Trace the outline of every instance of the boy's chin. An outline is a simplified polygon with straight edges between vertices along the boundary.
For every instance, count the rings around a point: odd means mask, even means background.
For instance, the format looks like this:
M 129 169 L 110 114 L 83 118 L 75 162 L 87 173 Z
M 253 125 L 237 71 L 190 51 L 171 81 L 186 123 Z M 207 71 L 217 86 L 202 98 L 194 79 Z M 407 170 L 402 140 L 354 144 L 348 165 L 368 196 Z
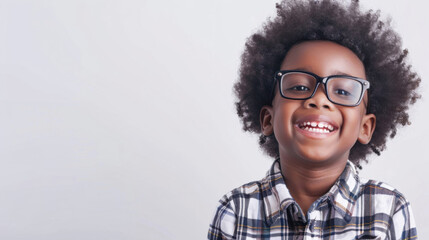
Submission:
M 301 160 L 306 163 L 308 164 L 317 165 L 326 165 L 338 163 L 342 162 L 347 161 L 347 156 L 349 155 L 344 155 L 342 156 L 326 154 L 326 152 L 309 152 L 311 153 L 306 153 L 301 156 Z

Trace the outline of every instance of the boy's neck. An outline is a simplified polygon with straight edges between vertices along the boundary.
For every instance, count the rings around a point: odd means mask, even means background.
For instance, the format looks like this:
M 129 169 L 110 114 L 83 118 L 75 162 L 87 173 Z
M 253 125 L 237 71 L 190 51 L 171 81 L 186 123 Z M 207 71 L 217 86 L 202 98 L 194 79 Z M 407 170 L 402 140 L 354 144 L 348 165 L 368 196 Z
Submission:
M 306 214 L 312 203 L 329 191 L 343 171 L 347 162 L 347 160 L 336 161 L 328 164 L 323 165 L 284 160 L 280 160 L 283 177 L 291 195 L 302 209 L 304 214 Z

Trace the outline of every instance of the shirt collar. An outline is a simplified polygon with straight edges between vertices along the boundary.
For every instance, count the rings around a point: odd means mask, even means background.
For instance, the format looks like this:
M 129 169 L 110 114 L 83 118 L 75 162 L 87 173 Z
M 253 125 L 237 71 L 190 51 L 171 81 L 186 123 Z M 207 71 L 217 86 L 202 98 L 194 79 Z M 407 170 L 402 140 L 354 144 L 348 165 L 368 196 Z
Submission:
M 279 159 L 277 159 L 271 167 L 263 181 L 264 194 L 263 198 L 267 224 L 270 225 L 275 222 L 282 212 L 288 208 L 292 204 L 296 204 L 287 187 L 284 181 L 281 171 Z M 318 199 L 328 199 L 339 215 L 343 217 L 346 222 L 350 222 L 355 202 L 359 191 L 359 179 L 358 174 L 354 165 L 351 161 L 348 160 L 344 170 L 336 182 L 326 194 Z M 293 212 L 297 211 L 296 206 Z
M 327 194 L 337 212 L 348 222 L 351 220 L 352 215 L 355 204 L 356 199 L 358 198 L 358 194 L 360 189 L 360 182 L 359 177 L 354 164 L 350 161 L 348 161 L 344 170 L 337 181 Z

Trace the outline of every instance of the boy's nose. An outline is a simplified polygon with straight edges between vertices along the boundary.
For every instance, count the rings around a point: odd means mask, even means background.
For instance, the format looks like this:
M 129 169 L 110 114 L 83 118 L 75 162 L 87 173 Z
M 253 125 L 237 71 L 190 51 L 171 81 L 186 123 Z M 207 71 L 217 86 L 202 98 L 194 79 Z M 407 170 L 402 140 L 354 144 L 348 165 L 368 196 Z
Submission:
M 333 105 L 333 104 L 328 98 L 325 92 L 324 87 L 323 85 L 319 85 L 318 88 L 312 98 L 305 100 L 304 105 L 305 107 L 310 108 L 316 108 L 320 109 L 322 108 L 332 110 L 334 106 Z

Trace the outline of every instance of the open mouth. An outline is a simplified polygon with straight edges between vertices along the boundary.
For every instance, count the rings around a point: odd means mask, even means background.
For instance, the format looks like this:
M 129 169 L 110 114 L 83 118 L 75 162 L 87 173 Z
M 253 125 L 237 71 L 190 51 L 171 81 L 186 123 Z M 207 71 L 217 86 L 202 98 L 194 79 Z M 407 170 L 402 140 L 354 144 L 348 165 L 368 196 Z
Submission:
M 298 124 L 298 127 L 303 130 L 311 132 L 320 133 L 328 133 L 332 132 L 336 129 L 334 126 L 327 122 L 305 121 L 307 122 L 302 122 Z

